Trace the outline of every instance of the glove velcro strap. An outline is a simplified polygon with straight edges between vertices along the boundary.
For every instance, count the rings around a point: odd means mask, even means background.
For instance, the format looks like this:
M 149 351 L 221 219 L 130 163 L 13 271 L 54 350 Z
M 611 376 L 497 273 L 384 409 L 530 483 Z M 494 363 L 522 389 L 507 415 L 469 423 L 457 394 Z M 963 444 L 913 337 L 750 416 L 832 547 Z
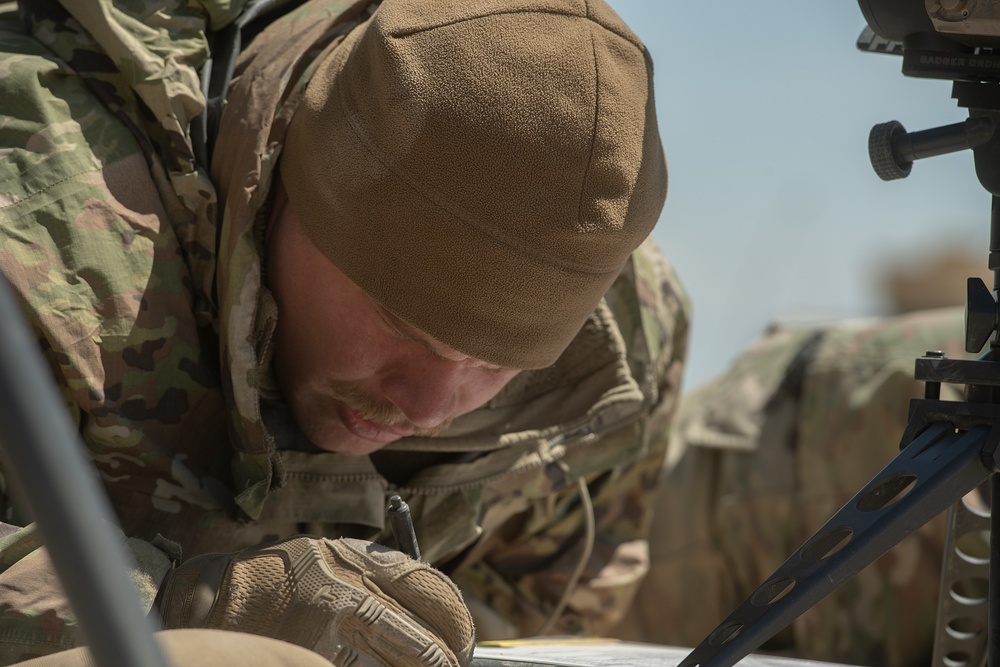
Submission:
M 217 601 L 231 561 L 231 556 L 224 554 L 206 554 L 190 559 L 170 575 L 160 595 L 160 617 L 165 629 L 210 627 L 208 620 Z

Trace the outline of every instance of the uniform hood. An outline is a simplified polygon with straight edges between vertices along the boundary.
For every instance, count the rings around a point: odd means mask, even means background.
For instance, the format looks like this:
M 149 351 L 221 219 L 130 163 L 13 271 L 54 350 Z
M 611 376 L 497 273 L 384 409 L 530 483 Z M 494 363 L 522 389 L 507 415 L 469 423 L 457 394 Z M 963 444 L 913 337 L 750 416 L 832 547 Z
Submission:
M 261 425 L 260 394 L 274 387 L 270 377 L 270 344 L 276 320 L 276 308 L 269 291 L 263 288 L 262 262 L 264 233 L 269 212 L 269 194 L 289 123 L 314 66 L 357 24 L 366 2 L 343 2 L 308 3 L 272 24 L 241 54 L 228 93 L 213 153 L 212 178 L 218 189 L 221 210 L 216 278 L 222 375 L 230 411 L 231 440 L 235 451 L 232 473 L 237 486 L 237 503 L 250 516 L 258 516 L 268 490 L 281 478 L 281 461 L 275 451 L 273 440 Z
M 259 516 L 269 490 L 282 482 L 283 464 L 262 417 L 262 399 L 279 398 L 270 370 L 270 346 L 278 314 L 271 293 L 264 287 L 262 261 L 271 187 L 290 122 L 316 66 L 338 47 L 346 34 L 371 15 L 366 2 L 353 4 L 309 3 L 272 25 L 242 53 L 229 93 L 213 154 L 212 177 L 218 189 L 222 210 L 216 288 L 218 299 L 223 375 L 232 409 L 234 457 L 233 475 L 238 484 L 237 503 L 252 517 Z M 640 388 L 629 369 L 628 349 L 610 307 L 603 300 L 561 359 L 548 368 L 523 373 L 488 405 L 457 420 L 449 432 L 433 439 L 407 438 L 390 448 L 452 452 L 484 452 L 509 448 L 512 458 L 560 440 L 562 432 L 596 429 L 636 417 L 656 396 Z M 283 448 L 294 446 L 293 437 L 279 423 Z M 339 454 L 322 453 L 315 455 L 335 459 Z

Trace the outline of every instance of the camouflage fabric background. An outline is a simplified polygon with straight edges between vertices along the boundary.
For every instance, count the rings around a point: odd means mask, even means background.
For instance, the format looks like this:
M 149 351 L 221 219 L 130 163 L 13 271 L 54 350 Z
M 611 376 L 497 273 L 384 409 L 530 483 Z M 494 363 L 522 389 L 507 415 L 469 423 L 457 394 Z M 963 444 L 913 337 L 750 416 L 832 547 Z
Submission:
M 656 504 L 651 549 L 651 572 L 627 618 L 615 633 L 623 637 L 687 646 L 696 645 L 898 452 L 910 398 L 923 397 L 923 385 L 913 380 L 914 360 L 929 350 L 942 350 L 952 357 L 965 357 L 963 315 L 959 309 L 941 309 L 880 320 L 851 322 L 818 329 L 772 330 L 742 354 L 727 372 L 687 395 L 682 401 Z M 919 530 L 797 620 L 764 649 L 807 658 L 896 667 L 930 663 L 943 544 L 943 515 Z M 961 387 L 944 385 L 941 398 L 959 399 Z

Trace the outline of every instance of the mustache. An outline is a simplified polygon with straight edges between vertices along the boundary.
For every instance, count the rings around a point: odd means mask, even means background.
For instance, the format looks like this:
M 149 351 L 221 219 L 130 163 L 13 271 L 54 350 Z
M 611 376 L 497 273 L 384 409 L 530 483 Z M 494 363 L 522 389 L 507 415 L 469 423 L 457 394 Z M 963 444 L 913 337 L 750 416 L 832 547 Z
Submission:
M 378 400 L 372 397 L 362 390 L 352 385 L 340 384 L 333 384 L 328 387 L 329 396 L 338 402 L 359 413 L 364 419 L 385 427 L 402 427 L 413 430 L 412 436 L 429 437 L 437 436 L 447 430 L 454 423 L 455 417 L 451 417 L 439 425 L 429 428 L 418 427 L 410 422 L 405 413 L 392 403 Z

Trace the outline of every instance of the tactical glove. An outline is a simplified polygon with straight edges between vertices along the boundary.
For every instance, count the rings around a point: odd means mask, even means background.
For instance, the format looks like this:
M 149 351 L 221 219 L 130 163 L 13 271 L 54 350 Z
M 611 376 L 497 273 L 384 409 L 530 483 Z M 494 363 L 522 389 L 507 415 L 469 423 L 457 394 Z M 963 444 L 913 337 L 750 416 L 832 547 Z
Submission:
M 279 639 L 314 650 L 338 666 L 455 667 L 468 665 L 474 642 L 473 621 L 456 586 L 442 573 L 402 553 L 370 542 L 352 539 L 333 540 L 297 536 L 266 547 L 249 549 L 232 554 L 207 554 L 190 559 L 169 576 L 160 593 L 159 611 L 165 628 L 208 628 L 238 631 Z

